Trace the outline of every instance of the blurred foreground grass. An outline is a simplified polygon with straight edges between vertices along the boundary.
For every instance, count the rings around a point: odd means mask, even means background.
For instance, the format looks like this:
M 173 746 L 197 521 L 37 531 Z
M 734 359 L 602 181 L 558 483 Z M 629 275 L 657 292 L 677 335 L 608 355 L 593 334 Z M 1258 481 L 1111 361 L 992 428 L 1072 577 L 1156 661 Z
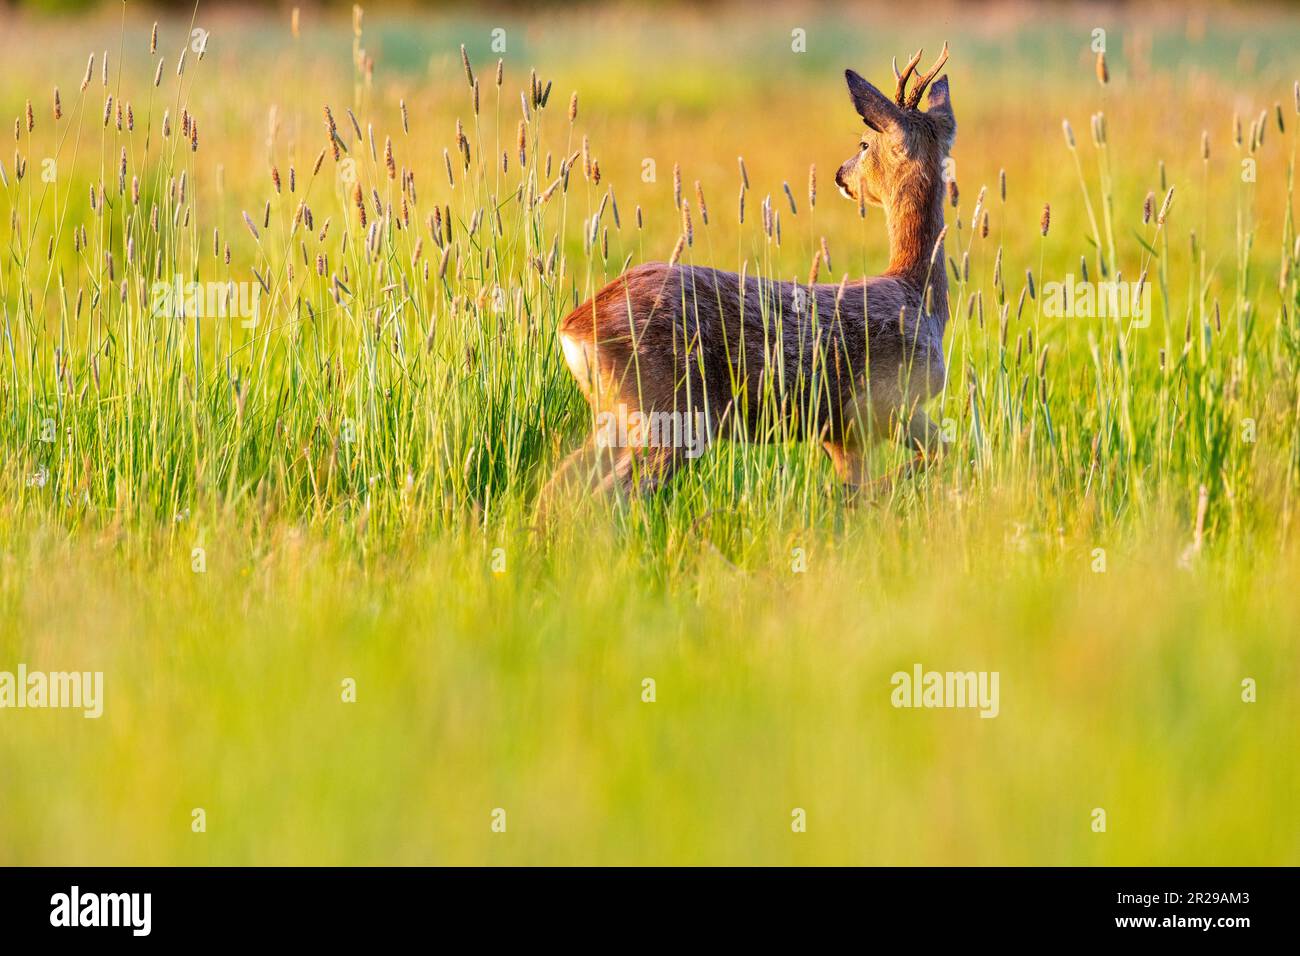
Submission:
M 1297 728 L 1294 563 L 1245 573 L 1227 563 L 1174 573 L 1172 549 L 1149 544 L 1096 575 L 1046 542 L 1017 545 L 990 515 L 977 532 L 958 517 L 937 518 L 936 541 L 911 541 L 889 514 L 871 513 L 834 539 L 791 538 L 807 548 L 808 572 L 792 575 L 784 546 L 744 573 L 707 551 L 683 547 L 671 583 L 656 584 L 623 545 L 597 529 L 546 557 L 506 542 L 507 572 L 494 575 L 481 545 L 435 541 L 364 562 L 318 532 L 223 537 L 200 576 L 178 560 L 127 560 L 112 542 L 29 541 L 0 571 L 6 655 L 105 671 L 105 716 L 94 721 L 63 711 L 7 713 L 0 858 L 11 863 L 486 863 L 1275 864 L 1296 859 Z M 890 674 L 919 662 L 928 668 L 999 671 L 1001 714 L 987 721 L 971 710 L 896 710 L 889 705 Z M 1258 680 L 1259 703 L 1241 702 L 1242 678 Z M 205 808 L 207 833 L 189 831 L 193 808 Z M 791 832 L 793 808 L 807 811 L 807 833 Z M 357 702 L 341 703 L 343 679 L 356 679 Z M 1095 807 L 1107 811 L 1107 833 L 1090 830 Z M 506 833 L 490 831 L 493 809 L 506 809 Z M 642 702 L 644 679 L 655 680 L 655 702 Z

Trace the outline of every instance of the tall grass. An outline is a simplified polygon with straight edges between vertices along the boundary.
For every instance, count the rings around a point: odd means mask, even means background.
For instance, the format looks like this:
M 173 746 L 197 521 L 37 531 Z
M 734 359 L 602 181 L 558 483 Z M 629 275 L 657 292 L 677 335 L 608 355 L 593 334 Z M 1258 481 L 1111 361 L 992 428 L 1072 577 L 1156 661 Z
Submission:
M 439 45 L 426 77 L 387 68 L 360 14 L 351 23 L 351 72 L 319 44 L 341 49 L 345 23 L 229 27 L 204 50 L 187 26 L 124 20 L 82 78 L 37 64 L 6 79 L 0 105 L 17 107 L 15 155 L 4 163 L 0 664 L 105 670 L 109 698 L 100 722 L 55 713 L 0 713 L 0 860 L 7 862 L 1295 862 L 1295 701 L 1295 493 L 1300 472 L 1299 251 L 1292 207 L 1298 116 L 1272 73 L 1231 98 L 1228 79 L 1197 72 L 1195 111 L 1169 71 L 1111 53 L 1104 87 L 1087 59 L 1048 75 L 1032 118 L 999 116 L 1023 73 L 988 78 L 954 46 L 953 89 L 959 128 L 947 247 L 952 288 L 945 391 L 930 409 L 953 441 L 941 464 L 872 502 L 847 499 L 812 443 L 720 444 L 657 495 L 544 529 L 533 524 L 536 489 L 589 422 L 553 337 L 559 319 L 631 263 L 671 257 L 799 283 L 881 271 L 881 219 L 796 185 L 851 153 L 856 123 L 832 68 L 804 76 L 768 56 L 784 35 L 733 52 L 745 84 L 687 88 L 708 66 L 679 53 L 678 90 L 570 80 L 628 68 L 561 35 L 579 23 L 532 24 L 577 59 L 492 57 L 479 29 Z M 889 675 L 913 664 L 1002 672 L 1003 708 L 997 720 L 891 709 Z M 1049 315 L 1045 285 L 1083 272 L 1153 285 L 1151 322 Z M 257 301 L 256 316 L 195 310 L 162 308 L 157 284 L 234 283 L 229 302 Z M 1168 139 L 1170 102 L 1183 104 L 1208 133 Z M 612 43 L 648 24 L 598 25 Z M 882 444 L 870 461 L 882 473 L 901 453 Z M 1232 111 L 1249 94 L 1251 114 L 1235 138 Z M 791 808 L 809 810 L 809 832 L 791 833 Z M 509 810 L 507 834 L 489 831 L 493 808 Z M 208 809 L 209 831 L 191 832 L 192 808 Z M 1108 833 L 1091 831 L 1092 808 L 1108 809 Z M 1087 41 L 1055 25 L 1070 55 Z M 357 679 L 357 703 L 340 700 L 343 679 Z M 1259 702 L 1241 701 L 1243 679 L 1257 681 Z M 58 50 L 85 44 L 67 29 Z

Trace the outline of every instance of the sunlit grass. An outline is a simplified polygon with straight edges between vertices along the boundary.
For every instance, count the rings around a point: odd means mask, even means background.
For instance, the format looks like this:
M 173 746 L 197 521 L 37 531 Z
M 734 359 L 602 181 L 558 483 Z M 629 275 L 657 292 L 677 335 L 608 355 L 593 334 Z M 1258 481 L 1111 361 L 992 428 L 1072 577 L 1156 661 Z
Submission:
M 883 269 L 884 224 L 832 194 L 831 172 L 853 150 L 858 124 L 840 82 L 848 64 L 877 78 L 921 36 L 813 20 L 807 58 L 791 53 L 789 28 L 675 17 L 575 20 L 556 13 L 508 30 L 500 88 L 488 23 L 303 22 L 214 20 L 208 51 L 175 68 L 190 25 L 166 21 L 151 57 L 148 19 L 18 23 L 0 43 L 11 61 L 0 108 L 19 117 L 15 157 L 6 156 L 0 280 L 0 668 L 103 669 L 108 697 L 99 721 L 59 711 L 0 712 L 0 861 L 15 863 L 1295 863 L 1297 709 L 1295 496 L 1300 472 L 1299 281 L 1291 181 L 1300 118 L 1278 44 L 1299 32 L 1294 19 L 1109 23 L 1111 84 L 1099 86 L 1087 47 L 1092 24 L 1031 20 L 952 44 L 958 202 L 949 208 L 949 385 L 931 409 L 955 439 L 942 464 L 874 501 L 848 501 L 813 444 L 719 445 L 657 497 L 539 529 L 533 500 L 552 463 L 580 439 L 587 413 L 553 340 L 558 319 L 631 262 L 668 258 L 679 236 L 673 166 L 693 207 L 698 179 L 710 205 L 685 260 L 804 281 L 824 236 L 833 261 L 822 282 Z M 1156 312 L 1150 325 L 1043 314 L 1043 286 L 1105 262 L 1131 280 L 1146 272 Z M 892 709 L 889 677 L 914 665 L 1001 673 L 1001 714 Z M 153 283 L 179 277 L 259 288 L 257 319 L 154 315 Z M 759 206 L 767 195 L 782 215 L 781 245 L 761 232 Z M 668 36 L 671 54 L 649 63 L 643 30 Z M 519 103 L 534 64 L 548 105 Z M 737 222 L 740 154 L 750 177 L 745 224 Z M 464 42 L 478 83 L 478 110 L 458 52 Z M 823 186 L 811 209 L 804 188 L 815 163 Z M 115 127 L 118 102 L 130 102 L 135 130 Z M 330 156 L 326 104 L 346 153 Z M 198 118 L 198 148 L 181 136 L 184 114 Z M 790 832 L 794 807 L 808 811 L 808 833 Z M 882 472 L 900 453 L 881 446 L 871 460 Z M 207 833 L 191 832 L 193 808 L 207 810 Z M 493 808 L 507 810 L 507 833 L 490 830 Z M 1107 833 L 1092 832 L 1093 808 L 1107 810 Z M 1088 135 L 1104 110 L 1106 144 Z

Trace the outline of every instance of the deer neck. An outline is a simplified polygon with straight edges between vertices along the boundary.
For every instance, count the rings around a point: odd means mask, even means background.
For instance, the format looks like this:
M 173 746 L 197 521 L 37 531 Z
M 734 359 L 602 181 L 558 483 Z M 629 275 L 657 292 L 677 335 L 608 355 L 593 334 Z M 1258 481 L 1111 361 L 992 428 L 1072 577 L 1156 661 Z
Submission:
M 890 259 L 886 275 L 894 277 L 911 286 L 923 297 L 929 288 L 930 308 L 924 311 L 946 320 L 948 309 L 946 263 L 942 244 L 935 251 L 944 227 L 942 181 L 924 183 L 912 182 L 902 185 L 884 208 L 889 239 Z

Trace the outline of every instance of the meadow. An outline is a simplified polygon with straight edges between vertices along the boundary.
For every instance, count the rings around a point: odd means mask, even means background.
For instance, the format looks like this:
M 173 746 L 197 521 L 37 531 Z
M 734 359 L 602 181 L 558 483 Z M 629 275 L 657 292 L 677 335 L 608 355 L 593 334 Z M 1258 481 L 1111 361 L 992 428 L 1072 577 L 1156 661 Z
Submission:
M 1299 703 L 1300 257 L 1292 188 L 1300 123 L 1300 16 L 1284 9 L 937 8 L 925 21 L 855 7 L 775 7 L 759 21 L 742 8 L 622 7 L 494 13 L 157 13 L 112 4 L 82 16 L 0 15 L 0 118 L 14 117 L 14 149 L 0 151 L 0 666 L 104 672 L 104 714 L 0 709 L 0 864 L 1295 864 L 1300 861 Z M 885 86 L 891 58 L 946 41 L 957 128 L 946 250 L 951 295 L 946 388 L 930 409 L 952 441 L 936 466 L 869 497 L 846 495 L 815 443 L 719 444 L 653 498 L 590 505 L 555 523 L 537 522 L 537 490 L 590 423 L 553 333 L 561 317 L 632 263 L 670 259 L 807 282 L 881 273 L 887 260 L 883 219 L 837 196 L 832 175 L 862 129 L 843 86 L 846 66 Z M 999 672 L 999 715 L 892 707 L 891 674 L 925 669 Z M 1151 312 L 1140 318 L 1053 314 L 1048 287 L 1086 276 L 1149 288 Z M 904 453 L 881 444 L 870 461 L 884 475 Z

